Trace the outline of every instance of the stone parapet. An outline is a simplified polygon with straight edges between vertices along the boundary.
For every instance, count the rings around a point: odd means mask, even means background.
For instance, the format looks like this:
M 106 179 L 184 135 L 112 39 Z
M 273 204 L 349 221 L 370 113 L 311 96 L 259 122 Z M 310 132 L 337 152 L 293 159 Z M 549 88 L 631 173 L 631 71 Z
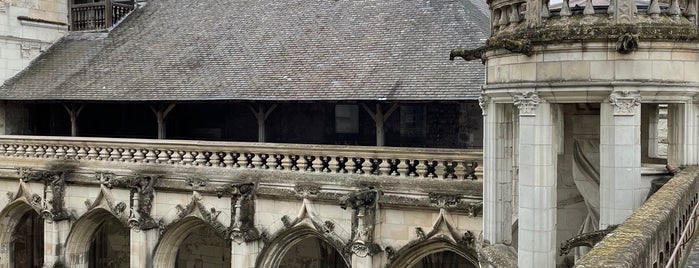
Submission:
M 697 203 L 699 192 L 699 167 L 693 166 L 685 169 L 674 177 L 657 192 L 652 196 L 614 231 L 608 235 L 588 253 L 579 260 L 575 266 L 580 268 L 621 267 L 663 267 L 667 262 L 673 250 L 681 241 L 682 232 L 688 224 L 696 224 L 691 214 Z M 677 256 L 683 256 L 683 250 L 681 246 Z

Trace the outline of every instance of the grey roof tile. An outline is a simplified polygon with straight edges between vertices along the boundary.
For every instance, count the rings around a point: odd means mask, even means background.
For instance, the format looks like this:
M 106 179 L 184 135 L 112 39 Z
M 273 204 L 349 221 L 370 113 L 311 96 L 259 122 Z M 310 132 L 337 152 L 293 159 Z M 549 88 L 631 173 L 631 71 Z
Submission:
M 237 0 L 212 2 L 204 0 L 152 0 L 146 7 L 135 11 L 105 37 L 98 34 L 72 33 L 36 59 L 27 69 L 5 83 L 0 90 L 0 100 L 103 100 L 126 101 L 170 100 L 175 101 L 198 100 L 372 100 L 383 98 L 390 100 L 459 100 L 477 98 L 484 78 L 484 67 L 478 62 L 448 61 L 449 50 L 456 47 L 468 47 L 483 43 L 488 29 L 488 20 L 477 0 L 357 0 L 347 1 L 325 0 Z

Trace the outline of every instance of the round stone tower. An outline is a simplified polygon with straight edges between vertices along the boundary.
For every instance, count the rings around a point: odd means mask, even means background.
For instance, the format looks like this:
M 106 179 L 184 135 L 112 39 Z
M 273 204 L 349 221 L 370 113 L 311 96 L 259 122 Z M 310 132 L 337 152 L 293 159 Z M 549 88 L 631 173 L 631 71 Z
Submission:
M 491 35 L 484 47 L 471 50 L 453 50 L 451 56 L 469 60 L 480 59 L 486 65 L 487 78 L 480 100 L 484 118 L 484 240 L 491 244 L 503 244 L 516 250 L 518 267 L 568 267 L 586 250 L 575 245 L 590 233 L 622 223 L 647 198 L 652 178 L 666 176 L 665 168 L 699 164 L 699 37 L 697 33 L 697 0 L 682 1 L 674 0 L 668 3 L 627 0 L 563 2 L 552 4 L 547 0 L 490 0 Z M 667 122 L 667 139 L 661 126 Z

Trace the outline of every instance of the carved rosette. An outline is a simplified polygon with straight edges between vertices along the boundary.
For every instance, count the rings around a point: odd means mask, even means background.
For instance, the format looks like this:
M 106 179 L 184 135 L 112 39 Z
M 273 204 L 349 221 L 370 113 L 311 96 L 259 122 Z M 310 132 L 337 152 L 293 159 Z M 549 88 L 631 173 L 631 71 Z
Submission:
M 614 109 L 614 116 L 632 116 L 636 114 L 637 110 L 640 105 L 641 101 L 641 97 L 639 92 L 635 91 L 615 91 L 610 94 L 609 98 L 610 105 L 612 105 Z
M 481 94 L 478 99 L 479 105 L 482 111 L 482 115 L 485 116 L 487 115 L 487 108 L 490 103 L 491 97 L 485 94 Z
M 542 100 L 541 100 L 536 92 L 531 91 L 527 92 L 520 93 L 520 92 L 514 94 L 514 105 L 519 108 L 519 116 L 535 116 L 536 109 L 538 105 Z

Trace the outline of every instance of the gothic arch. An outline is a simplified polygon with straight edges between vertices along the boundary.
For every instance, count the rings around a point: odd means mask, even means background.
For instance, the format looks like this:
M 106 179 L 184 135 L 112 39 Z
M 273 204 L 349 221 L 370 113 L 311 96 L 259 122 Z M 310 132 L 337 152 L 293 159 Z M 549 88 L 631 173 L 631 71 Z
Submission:
M 20 196 L 20 197 L 9 203 L 0 213 L 0 267 L 14 267 L 11 256 L 11 250 L 10 245 L 12 241 L 14 231 L 25 214 L 29 212 L 36 213 L 40 216 L 40 211 L 34 206 L 28 203 L 26 199 Z
M 476 267 L 479 267 L 477 253 L 472 249 L 463 247 L 462 245 L 456 244 L 450 239 L 445 237 L 434 237 L 405 247 L 396 252 L 395 256 L 387 266 L 387 268 L 409 268 L 416 264 L 425 257 L 431 254 L 446 251 L 450 251 L 462 257 Z
M 183 241 L 192 233 L 202 227 L 210 227 L 217 231 L 224 239 L 228 240 L 224 233 L 219 232 L 220 226 L 215 226 L 207 222 L 202 217 L 195 214 L 190 214 L 171 224 L 165 229 L 162 237 L 158 243 L 154 256 L 153 267 L 175 267 L 178 251 Z
M 108 206 L 98 205 L 93 208 L 81 216 L 73 225 L 67 239 L 65 246 L 65 259 L 69 267 L 81 267 L 85 268 L 88 267 L 88 260 L 91 242 L 95 234 L 105 221 L 112 219 L 116 220 L 124 225 L 124 227 L 128 227 L 122 218 L 118 215 L 114 214 Z
M 301 241 L 307 238 L 317 238 L 330 245 L 342 255 L 347 267 L 351 267 L 351 264 L 347 254 L 342 254 L 343 252 L 344 244 L 341 239 L 334 235 L 323 233 L 310 226 L 304 224 L 300 224 L 281 233 L 267 243 L 260 253 L 255 267 L 265 267 L 274 268 L 278 267 L 288 251 L 291 248 Z

